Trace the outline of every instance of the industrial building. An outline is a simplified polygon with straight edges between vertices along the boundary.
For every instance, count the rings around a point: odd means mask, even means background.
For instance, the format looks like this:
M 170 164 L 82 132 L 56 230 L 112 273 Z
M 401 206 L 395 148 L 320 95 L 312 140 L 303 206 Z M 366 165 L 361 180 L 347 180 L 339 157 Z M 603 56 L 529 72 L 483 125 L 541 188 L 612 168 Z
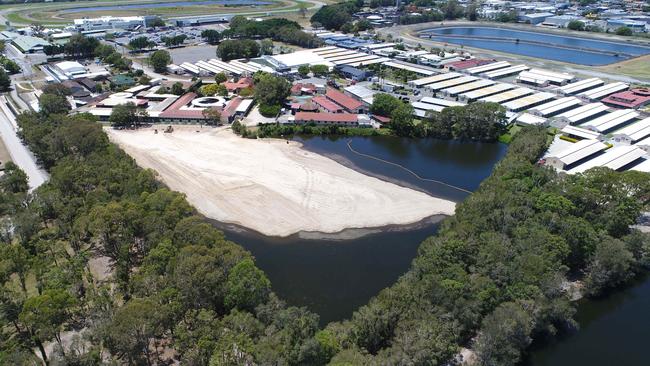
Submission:
M 635 146 L 615 146 L 608 150 L 604 153 L 580 164 L 568 170 L 567 173 L 571 174 L 582 173 L 592 168 L 599 167 L 605 167 L 614 170 L 618 170 L 639 160 L 646 155 L 645 151 Z M 582 140 L 585 141 L 595 141 L 593 140 Z
M 545 164 L 550 166 L 558 170 L 563 170 L 579 164 L 581 162 L 606 149 L 607 145 L 595 139 L 584 139 L 573 144 L 569 147 L 555 154 L 545 157 Z
M 451 79 L 457 78 L 462 76 L 462 74 L 455 72 L 449 72 L 445 73 L 409 81 L 408 84 L 413 87 L 420 88 L 427 85 Z
M 97 18 L 88 18 L 74 19 L 73 26 L 78 31 L 95 31 L 100 30 L 123 29 L 134 29 L 140 27 L 147 27 L 147 22 L 152 20 L 156 17 L 150 16 L 132 16 L 124 17 L 104 16 Z
M 563 113 L 557 116 L 557 120 L 561 122 L 571 124 L 573 125 L 578 124 L 587 120 L 595 118 L 607 112 L 609 108 L 603 104 L 599 102 L 590 103 Z
M 628 89 L 629 87 L 628 83 L 618 82 L 607 84 L 600 87 L 583 92 L 578 94 L 579 96 L 588 101 L 596 101 L 601 99 L 609 95 L 623 91 Z
M 421 118 L 425 118 L 427 111 L 441 112 L 444 108 L 448 107 L 459 106 L 464 106 L 465 103 L 453 101 L 437 98 L 428 97 L 424 97 L 418 102 L 413 102 L 412 105 L 414 108 L 414 115 Z
M 480 101 L 487 102 L 491 102 L 501 104 L 520 98 L 530 95 L 534 93 L 534 91 L 528 88 L 518 88 L 511 90 L 479 99 Z
M 439 91 L 443 89 L 450 88 L 455 86 L 469 83 L 478 80 L 478 78 L 473 76 L 462 76 L 462 77 L 450 79 L 450 80 L 441 81 L 436 83 L 426 85 L 425 88 L 432 91 Z
M 545 117 L 551 117 L 575 108 L 582 102 L 578 98 L 574 97 L 565 97 L 558 99 L 537 106 L 531 109 L 530 113 L 540 116 Z
M 559 93 L 565 95 L 573 95 L 595 88 L 599 87 L 604 85 L 604 81 L 598 78 L 590 78 L 567 84 L 563 86 L 558 89 Z
M 495 84 L 495 82 L 490 80 L 480 79 L 466 84 L 460 85 L 445 89 L 441 92 L 444 94 L 453 97 L 457 96 L 459 94 L 464 93 L 475 90 L 484 88 Z
M 508 110 L 514 112 L 519 112 L 536 106 L 544 103 L 554 98 L 554 94 L 547 92 L 540 92 L 527 96 L 503 103 L 502 106 Z
M 613 140 L 620 143 L 627 144 L 634 144 L 649 137 L 650 135 L 650 117 L 649 117 L 642 120 L 621 129 L 614 132 L 613 135 Z
M 568 125 L 561 129 L 561 133 L 568 137 L 573 138 L 580 140 L 585 139 L 599 139 L 601 135 L 597 132 L 590 130 L 570 125 Z
M 501 62 L 496 62 L 469 68 L 465 69 L 464 71 L 472 75 L 480 74 L 483 73 L 500 69 L 506 68 L 512 65 L 509 62 L 505 61 L 499 61 Z
M 480 89 L 460 94 L 459 97 L 460 100 L 464 100 L 468 102 L 472 102 L 482 98 L 487 97 L 507 91 L 515 88 L 515 86 L 511 84 L 503 83 L 497 83 L 497 84 Z
M 497 79 L 506 77 L 517 74 L 523 71 L 529 70 L 529 67 L 525 65 L 516 65 L 505 68 L 486 72 L 483 72 L 481 75 L 489 79 Z
M 583 128 L 590 129 L 603 134 L 627 124 L 636 119 L 640 115 L 636 111 L 628 109 L 621 110 L 617 110 L 589 121 L 582 125 Z

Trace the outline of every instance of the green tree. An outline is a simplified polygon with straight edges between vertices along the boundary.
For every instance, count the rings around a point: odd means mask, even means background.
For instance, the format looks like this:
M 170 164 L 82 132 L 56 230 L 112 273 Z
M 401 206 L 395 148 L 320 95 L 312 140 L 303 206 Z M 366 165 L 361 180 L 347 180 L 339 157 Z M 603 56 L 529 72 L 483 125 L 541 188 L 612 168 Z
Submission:
M 201 36 L 207 43 L 212 44 L 217 44 L 221 38 L 221 34 L 217 30 L 211 29 L 206 29 L 201 32 Z
M 578 31 L 583 31 L 585 30 L 585 26 L 584 22 L 577 20 L 572 20 L 567 24 L 567 28 L 571 30 Z
M 597 295 L 608 289 L 619 285 L 630 279 L 634 274 L 632 268 L 634 261 L 633 255 L 626 247 L 625 243 L 620 240 L 610 238 L 606 238 L 599 242 L 587 268 L 587 274 L 585 284 L 588 292 L 593 295 Z
M 172 94 L 179 95 L 181 95 L 185 93 L 185 90 L 182 83 L 180 82 L 174 82 L 176 83 L 172 84 L 171 90 L 170 90 Z
M 399 136 L 412 136 L 414 131 L 413 114 L 413 109 L 411 105 L 402 103 L 400 106 L 395 109 L 390 113 L 391 123 L 390 125 L 392 130 Z
M 153 47 L 155 44 L 149 40 L 146 36 L 142 36 L 130 40 L 128 44 L 128 47 L 133 50 L 138 50 L 147 49 Z
M 243 58 L 250 59 L 259 56 L 260 50 L 258 43 L 256 41 L 249 39 L 241 39 L 239 40 L 225 40 L 220 43 L 217 49 L 217 56 L 224 61 L 230 61 L 230 60 Z
M 268 105 L 277 105 L 283 103 L 290 93 L 291 84 L 283 77 L 265 73 L 258 77 L 255 86 L 255 97 L 260 103 Z
M 262 55 L 272 55 L 273 53 L 274 45 L 272 40 L 270 39 L 264 39 L 260 41 L 260 51 Z
M 163 312 L 160 306 L 147 299 L 133 299 L 117 310 L 111 322 L 107 327 L 105 337 L 106 346 L 115 355 L 129 364 L 142 364 L 144 360 L 149 366 L 153 364 L 157 357 L 154 344 L 156 338 L 162 334 L 163 328 Z
M 632 36 L 633 34 L 633 32 L 631 28 L 624 26 L 623 26 L 616 29 L 615 34 L 621 36 Z
M 44 348 L 43 343 L 54 338 L 61 347 L 62 344 L 60 335 L 64 325 L 71 319 L 73 307 L 76 303 L 75 299 L 65 290 L 47 290 L 41 295 L 29 298 L 25 302 L 19 317 L 20 321 L 26 328 L 39 349 L 43 359 L 47 362 L 47 355 Z
M 370 107 L 370 112 L 378 115 L 387 117 L 391 115 L 392 111 L 398 109 L 403 103 L 398 99 L 389 94 L 379 93 L 374 95 L 372 104 Z
M 10 90 L 11 86 L 11 80 L 8 74 L 5 70 L 0 69 L 0 91 L 1 91 L 5 92 Z
M 65 96 L 54 94 L 42 94 L 39 99 L 39 105 L 40 111 L 43 115 L 47 116 L 55 114 L 67 114 L 71 107 Z
M 503 366 L 514 365 L 520 360 L 520 352 L 528 346 L 532 342 L 531 334 L 533 327 L 533 320 L 520 305 L 513 303 L 504 303 L 498 307 L 489 315 L 484 320 L 482 325 L 481 334 L 477 341 L 476 350 L 480 365 L 490 366 L 503 365 Z
M 155 72 L 160 73 L 167 71 L 167 65 L 171 64 L 172 59 L 168 51 L 164 50 L 158 50 L 153 52 L 149 58 L 149 61 L 153 68 Z
M 325 65 L 319 65 L 321 64 L 317 65 L 312 65 L 310 68 L 311 72 L 316 76 L 324 76 L 328 74 L 329 72 L 329 67 Z
M 109 121 L 113 127 L 126 127 L 132 125 L 138 125 L 140 121 L 138 107 L 133 103 L 128 101 L 128 103 L 115 106 L 112 110 L 109 119 Z
M 264 273 L 258 269 L 250 258 L 246 258 L 233 267 L 228 276 L 226 284 L 226 294 L 224 304 L 227 308 L 234 308 L 251 311 L 258 305 L 267 301 L 271 288 L 270 282 Z
M 5 164 L 4 169 L 4 173 L 0 179 L 0 185 L 3 191 L 13 193 L 27 192 L 28 188 L 28 178 L 25 172 L 21 170 L 18 166 L 11 161 L 10 161 Z
M 225 73 L 221 72 L 216 74 L 215 73 L 214 79 L 217 84 L 220 84 L 227 81 L 228 79 Z
M 303 77 L 305 77 L 309 75 L 310 69 L 309 65 L 300 65 L 298 68 L 298 73 Z
M 221 113 L 219 109 L 213 108 L 205 108 L 202 112 L 203 117 L 205 118 L 208 124 L 213 125 L 217 125 L 221 124 Z

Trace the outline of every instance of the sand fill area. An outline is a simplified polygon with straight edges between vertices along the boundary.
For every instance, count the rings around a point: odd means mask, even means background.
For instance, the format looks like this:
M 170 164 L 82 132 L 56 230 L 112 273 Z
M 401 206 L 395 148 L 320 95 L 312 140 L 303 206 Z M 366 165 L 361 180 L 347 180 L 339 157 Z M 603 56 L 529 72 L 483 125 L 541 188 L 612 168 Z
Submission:
M 171 189 L 184 193 L 191 204 L 205 216 L 226 223 L 240 225 L 269 236 L 287 236 L 299 232 L 337 233 L 346 229 L 380 227 L 390 225 L 412 224 L 433 215 L 453 215 L 456 203 L 359 173 L 324 156 L 303 149 L 299 143 L 276 139 L 244 139 L 233 134 L 229 129 L 219 128 L 177 127 L 173 133 L 163 133 L 159 125 L 157 134 L 150 128 L 135 130 L 106 130 L 110 138 L 135 159 L 140 166 L 155 170 L 163 182 Z

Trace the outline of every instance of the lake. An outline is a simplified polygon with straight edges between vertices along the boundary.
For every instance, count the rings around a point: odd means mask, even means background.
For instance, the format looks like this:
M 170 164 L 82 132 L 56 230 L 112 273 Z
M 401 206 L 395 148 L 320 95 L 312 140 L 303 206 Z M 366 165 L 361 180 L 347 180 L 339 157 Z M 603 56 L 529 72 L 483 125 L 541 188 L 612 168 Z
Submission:
M 578 332 L 551 340 L 548 344 L 535 345 L 528 359 L 524 362 L 524 366 L 547 366 L 578 365 L 601 366 L 634 366 L 650 364 L 647 347 L 650 343 L 650 276 L 644 276 L 626 288 L 618 290 L 601 299 L 581 301 L 575 318 L 581 327 Z
M 556 35 L 545 33 L 485 27 L 446 27 L 432 29 L 421 32 L 421 34 L 432 35 L 432 39 L 443 42 L 521 55 L 585 65 L 603 65 L 650 53 L 650 47 L 569 36 Z
M 385 228 L 364 236 L 345 240 L 330 238 L 309 239 L 299 235 L 283 238 L 267 237 L 251 231 L 215 224 L 225 231 L 227 238 L 240 244 L 255 256 L 257 265 L 264 270 L 272 282 L 274 291 L 291 305 L 304 306 L 321 315 L 321 324 L 349 318 L 354 310 L 365 304 L 382 289 L 392 284 L 408 269 L 420 243 L 426 238 L 436 233 L 437 225 L 436 220 L 429 220 L 408 228 Z M 437 196 L 459 201 L 469 194 L 434 182 L 420 181 L 402 169 L 351 153 L 347 143 L 351 141 L 351 146 L 357 151 L 404 165 L 422 177 L 438 179 L 467 190 L 475 190 L 482 180 L 489 176 L 494 165 L 505 154 L 507 147 L 502 144 L 494 144 L 436 140 L 432 139 L 415 140 L 384 136 L 373 137 L 331 138 L 295 138 L 303 143 L 306 149 L 330 156 L 343 163 L 371 175 L 393 181 Z
M 270 2 L 254 0 L 204 0 L 202 1 L 186 1 L 170 2 L 148 3 L 122 5 L 106 6 L 78 7 L 61 10 L 61 13 L 76 13 L 85 12 L 104 11 L 127 10 L 139 9 L 160 8 L 182 7 L 206 5 L 236 5 L 240 6 L 251 5 L 268 5 L 272 3 Z

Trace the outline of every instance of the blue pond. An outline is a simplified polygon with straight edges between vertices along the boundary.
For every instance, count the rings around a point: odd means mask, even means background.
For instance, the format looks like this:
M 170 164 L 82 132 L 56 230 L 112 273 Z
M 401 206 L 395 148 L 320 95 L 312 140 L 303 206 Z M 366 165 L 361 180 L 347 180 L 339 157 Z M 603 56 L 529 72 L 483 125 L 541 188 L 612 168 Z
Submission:
M 540 58 L 585 65 L 603 65 L 650 53 L 650 47 L 568 36 L 555 35 L 543 33 L 484 27 L 449 27 L 445 28 L 437 28 L 422 32 L 422 36 L 432 34 L 432 39 L 444 42 Z
M 83 7 L 66 9 L 61 12 L 65 13 L 74 13 L 100 11 L 123 10 L 137 9 L 160 8 L 166 8 L 184 6 L 215 5 L 268 5 L 272 3 L 270 2 L 253 0 L 206 0 L 202 1 L 184 1 L 174 2 L 152 3 L 131 4 L 127 5 L 103 6 Z

